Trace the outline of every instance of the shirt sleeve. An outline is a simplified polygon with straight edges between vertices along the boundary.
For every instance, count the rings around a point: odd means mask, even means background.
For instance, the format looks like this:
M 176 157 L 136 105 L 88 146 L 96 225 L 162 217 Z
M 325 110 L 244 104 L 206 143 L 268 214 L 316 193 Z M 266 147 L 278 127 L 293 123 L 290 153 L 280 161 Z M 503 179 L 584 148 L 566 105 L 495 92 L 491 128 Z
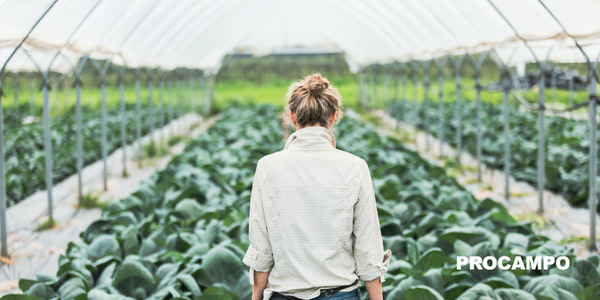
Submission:
M 360 180 L 359 198 L 354 206 L 353 229 L 353 233 L 355 237 L 354 249 L 354 256 L 356 263 L 356 272 L 360 281 L 370 281 L 379 277 L 381 282 L 385 282 L 384 275 L 390 262 L 391 250 L 387 249 L 384 253 L 383 244 L 378 216 L 375 196 L 371 177 L 367 163 L 363 159 L 363 165 L 359 176 Z
M 263 203 L 261 197 L 261 193 L 263 178 L 263 173 L 262 160 L 259 160 L 255 174 L 251 195 L 249 218 L 249 235 L 250 245 L 243 259 L 243 263 L 250 267 L 250 283 L 253 284 L 253 271 L 263 272 L 267 272 L 272 269 L 274 262 L 271 245 L 264 212 Z

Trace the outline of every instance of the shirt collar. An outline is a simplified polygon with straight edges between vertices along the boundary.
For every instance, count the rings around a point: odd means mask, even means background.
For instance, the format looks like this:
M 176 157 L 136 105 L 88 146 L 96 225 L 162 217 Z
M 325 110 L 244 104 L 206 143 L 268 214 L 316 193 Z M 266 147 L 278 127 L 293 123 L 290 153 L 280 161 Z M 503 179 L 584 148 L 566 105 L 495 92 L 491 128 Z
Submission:
M 312 127 L 307 127 L 297 130 L 294 134 L 290 135 L 285 144 L 284 149 L 335 149 L 335 137 L 331 130 L 327 128 L 319 126 L 310 126 Z

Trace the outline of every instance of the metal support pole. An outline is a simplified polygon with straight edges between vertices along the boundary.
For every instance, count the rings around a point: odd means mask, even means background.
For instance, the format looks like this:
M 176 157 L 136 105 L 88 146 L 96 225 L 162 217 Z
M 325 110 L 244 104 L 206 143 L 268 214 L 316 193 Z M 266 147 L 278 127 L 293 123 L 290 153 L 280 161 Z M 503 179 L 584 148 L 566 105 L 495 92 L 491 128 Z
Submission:
M 596 65 L 590 64 L 589 77 L 589 110 L 590 132 L 589 146 L 590 148 L 589 187 L 589 201 L 590 223 L 590 241 L 589 250 L 597 253 L 598 250 L 596 244 L 596 222 L 597 200 L 597 188 L 596 184 L 597 172 L 597 120 L 596 122 L 597 114 L 597 91 L 596 72 L 598 61 L 596 61 Z
M 150 132 L 149 130 L 150 135 L 151 143 L 154 143 L 154 131 L 155 127 L 154 112 L 154 100 L 153 95 L 154 97 L 153 82 L 153 69 L 149 69 L 147 70 L 148 98 L 148 102 L 149 106 L 148 109 L 150 128 Z
M 3 95 L 1 83 L 0 81 L 0 248 L 0 255 L 3 257 L 8 257 L 7 233 L 6 208 L 7 207 L 6 200 L 5 163 L 4 140 L 3 132 L 4 128 L 3 122 L 2 101 L 2 97 Z
M 121 145 L 123 153 L 122 160 L 123 167 L 122 174 L 123 177 L 127 177 L 127 164 L 126 143 L 127 145 L 126 136 L 126 125 L 127 119 L 126 121 L 125 102 L 125 87 L 124 82 L 125 80 L 124 75 L 125 69 L 123 66 L 119 71 L 119 77 L 120 103 L 120 110 L 121 132 Z
M 439 144 L 440 158 L 444 158 L 444 149 L 443 145 L 444 141 L 444 126 L 445 128 L 444 119 L 444 105 L 443 94 L 444 96 L 443 89 L 443 70 L 444 64 L 437 62 L 438 68 L 438 107 L 439 129 Z
M 504 126 L 504 161 L 505 183 L 505 197 L 507 201 L 510 199 L 509 181 L 510 173 L 510 147 L 509 108 L 509 92 L 510 88 L 509 77 L 509 71 L 507 68 L 503 68 L 502 74 L 503 78 L 503 104 Z
M 477 61 L 471 56 L 469 56 L 475 64 L 475 70 L 474 74 L 476 85 L 476 107 L 477 137 L 477 174 L 477 178 L 480 183 L 482 180 L 482 142 L 483 138 L 482 133 L 482 116 L 481 109 L 482 111 L 481 102 L 481 92 L 483 88 L 481 84 L 481 69 L 486 58 L 488 54 L 488 50 L 487 52 L 482 53 Z
M 424 93 L 424 107 L 425 127 L 424 125 L 425 133 L 425 151 L 428 152 L 430 151 L 429 128 L 429 86 L 430 85 L 429 78 L 429 62 L 424 61 L 422 66 L 423 68 Z
M 569 92 L 568 107 L 572 107 L 573 105 L 574 88 L 574 84 L 573 63 L 569 63 L 569 75 L 570 73 L 569 80 Z M 573 118 L 573 111 L 570 111 L 569 113 L 571 118 Z
M 82 123 L 82 115 L 81 92 L 81 76 L 80 72 L 81 66 L 76 71 L 75 87 L 76 91 L 76 128 L 77 140 L 76 144 L 77 152 L 77 165 L 78 187 L 78 195 L 79 207 L 82 207 L 83 201 L 82 173 L 83 165 L 83 158 Z
M 43 113 L 45 149 L 45 177 L 48 201 L 48 210 L 49 224 L 53 224 L 54 221 L 53 216 L 53 208 L 52 189 L 53 185 L 52 170 L 52 150 L 50 126 L 51 117 L 50 114 L 50 107 L 48 89 L 48 71 L 47 73 L 42 74 L 43 78 Z
M 186 106 L 185 104 L 186 115 L 191 115 L 190 114 L 191 112 L 191 102 L 192 104 L 191 95 L 192 95 L 191 90 L 191 74 L 190 70 L 187 70 L 186 74 L 188 79 L 184 82 L 186 99 L 185 100 Z M 191 120 L 190 116 L 189 116 L 185 119 L 187 119 L 187 126 L 188 136 L 191 132 Z
M 202 70 L 201 77 L 201 94 L 203 109 L 203 116 L 208 117 L 210 113 L 210 103 L 208 103 L 208 99 L 206 89 L 206 72 Z
M 363 109 L 366 109 L 367 105 L 366 81 L 365 78 L 366 77 L 365 70 L 363 67 L 359 72 L 359 91 L 360 95 L 361 105 Z
M 165 84 L 164 72 L 161 70 L 159 70 L 159 114 L 160 112 L 159 121 L 159 135 L 160 143 L 164 143 L 163 129 L 164 125 L 164 102 L 165 98 L 164 92 L 165 94 L 164 82 Z
M 101 94 L 102 116 L 101 120 L 102 130 L 101 136 L 102 150 L 103 172 L 103 188 L 105 192 L 107 189 L 108 172 L 107 167 L 107 131 L 106 116 L 107 112 L 106 95 L 106 71 L 110 62 L 106 62 L 105 68 L 101 73 Z
M 176 85 L 177 97 L 176 95 L 177 103 L 177 110 L 179 118 L 181 121 L 179 122 L 180 126 L 178 126 L 178 131 L 182 133 L 183 133 L 182 126 L 183 128 L 182 111 L 182 97 L 183 99 L 182 90 L 182 86 L 181 79 L 183 75 L 180 70 L 180 75 L 176 77 Z
M 413 124 L 415 132 L 415 142 L 418 149 L 418 139 L 416 138 L 418 130 L 419 109 L 418 96 L 417 80 L 418 74 L 418 65 L 415 61 L 412 64 L 412 71 L 413 83 L 412 81 L 413 89 L 413 103 L 415 110 L 414 108 L 413 115 L 413 119 L 411 120 Z
M 377 73 L 378 69 L 378 67 L 377 65 L 373 65 L 372 79 L 373 87 L 373 97 L 374 101 L 371 102 L 373 103 L 375 107 L 380 101 L 379 95 L 378 82 L 379 78 Z M 373 108 L 373 107 L 374 106 L 370 107 Z
M 189 75 L 188 79 L 189 97 L 190 108 L 189 106 L 190 118 L 190 131 L 194 121 L 193 118 L 195 114 L 196 110 L 196 100 L 194 94 L 195 85 L 194 87 L 195 79 L 195 72 L 191 69 Z
M 399 70 L 400 66 L 398 62 L 394 62 L 396 67 L 393 72 L 394 86 L 394 102 L 395 106 L 394 106 L 397 111 L 394 117 L 396 121 L 396 131 L 399 132 L 399 128 L 400 114 L 402 113 L 401 109 L 398 105 L 400 101 L 399 96 L 399 82 L 400 84 L 399 75 L 400 75 Z
M 69 111 L 70 101 L 70 86 L 71 88 L 70 81 L 70 77 L 65 76 L 64 81 L 65 99 L 65 106 L 67 110 L 67 112 Z
M 216 75 L 215 74 L 211 74 L 209 78 L 209 95 L 208 99 L 209 107 L 209 112 L 210 110 L 212 105 L 214 89 L 214 83 Z
M 456 136 L 457 142 L 456 155 L 457 165 L 461 167 L 462 143 L 462 126 L 461 103 L 461 81 L 460 72 L 461 66 L 465 56 L 460 54 L 455 60 L 455 72 L 456 94 L 456 110 L 457 132 L 457 138 Z
M 34 82 L 34 73 L 30 71 L 29 75 L 30 87 L 29 85 L 30 103 L 30 114 L 32 117 L 35 116 L 35 109 Z
M 172 121 L 173 123 L 173 99 L 174 95 L 173 86 L 173 80 L 175 75 L 175 71 L 172 71 L 170 75 L 169 82 L 169 122 L 171 130 L 171 137 L 175 136 Z
M 396 68 L 393 68 L 391 72 L 392 72 L 393 81 L 392 86 L 392 96 L 397 105 L 399 98 L 399 88 L 398 86 L 399 82 L 398 77 L 399 73 L 397 69 L 398 65 L 398 63 L 397 62 L 393 63 L 395 64 Z
M 551 67 L 552 67 L 551 72 L 552 98 L 552 107 L 555 108 L 556 108 L 556 87 L 557 81 L 555 68 L 555 64 L 552 64 Z
M 476 117 L 477 127 L 476 131 L 477 137 L 477 178 L 478 182 L 482 182 L 482 138 L 483 140 L 482 133 L 482 121 L 481 112 L 482 108 L 481 101 L 481 91 L 482 89 L 480 75 L 480 70 L 476 70 L 475 76 L 476 84 Z
M 138 166 L 140 167 L 143 165 L 141 160 L 142 156 L 141 133 L 141 91 L 140 74 L 141 72 L 139 68 L 135 68 L 135 75 L 136 97 L 136 113 L 137 133 L 138 155 L 137 153 Z
M 403 92 L 402 103 L 402 122 L 407 123 L 406 118 L 406 114 L 407 94 L 407 79 L 408 67 L 406 63 L 405 62 L 403 70 L 404 69 L 402 77 Z
M 15 92 L 14 99 L 16 116 L 20 124 L 20 117 L 19 98 L 19 94 L 20 84 L 19 77 L 18 73 L 14 73 L 13 77 L 15 86 Z
M 544 207 L 543 203 L 544 197 L 543 195 L 545 183 L 545 71 L 546 63 L 541 61 L 540 68 L 541 66 L 539 84 L 538 104 L 539 108 L 538 113 L 538 195 L 539 207 L 537 213 L 541 215 L 544 211 Z M 554 78 L 554 72 L 552 69 L 553 76 Z M 554 88 L 554 81 L 553 83 L 553 90 Z

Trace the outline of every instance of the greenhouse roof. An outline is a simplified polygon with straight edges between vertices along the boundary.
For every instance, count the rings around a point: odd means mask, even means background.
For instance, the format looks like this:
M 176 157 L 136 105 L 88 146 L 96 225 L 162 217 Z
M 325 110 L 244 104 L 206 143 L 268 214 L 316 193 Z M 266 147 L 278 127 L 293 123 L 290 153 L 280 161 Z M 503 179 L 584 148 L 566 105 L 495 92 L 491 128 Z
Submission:
M 596 0 L 388 0 L 301 0 L 235 0 L 225 1 L 189 0 L 0 0 L 0 62 L 4 64 L 31 29 L 30 34 L 6 67 L 10 70 L 30 70 L 35 68 L 29 56 L 44 70 L 60 51 L 51 68 L 57 70 L 69 70 L 79 57 L 86 55 L 98 59 L 111 59 L 114 63 L 134 67 L 218 69 L 226 54 L 237 48 L 259 55 L 299 46 L 344 52 L 353 70 L 368 64 L 433 58 L 449 54 L 474 53 L 494 49 L 495 54 L 510 64 L 519 62 L 549 59 L 562 62 L 581 62 L 586 60 L 576 41 L 592 61 L 600 54 L 600 1 Z

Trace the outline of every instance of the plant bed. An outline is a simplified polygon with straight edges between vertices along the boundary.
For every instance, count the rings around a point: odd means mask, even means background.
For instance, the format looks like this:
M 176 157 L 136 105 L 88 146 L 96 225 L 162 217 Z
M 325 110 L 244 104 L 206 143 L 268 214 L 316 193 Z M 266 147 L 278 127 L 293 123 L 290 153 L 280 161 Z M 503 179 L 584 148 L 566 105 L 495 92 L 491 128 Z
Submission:
M 230 108 L 222 114 L 222 118 L 198 138 L 189 141 L 183 153 L 174 157 L 165 169 L 157 173 L 134 194 L 117 202 L 112 202 L 105 208 L 101 219 L 91 224 L 81 235 L 81 240 L 70 243 L 66 252 L 59 260 L 60 268 L 56 276 L 38 276 L 37 280 L 22 279 L 19 285 L 27 296 L 5 296 L 12 299 L 250 299 L 251 291 L 247 268 L 241 261 L 248 247 L 248 214 L 253 178 L 258 160 L 265 155 L 283 149 L 282 132 L 277 109 L 271 106 Z M 336 143 L 340 149 L 351 152 L 367 161 L 372 175 L 385 248 L 391 248 L 393 255 L 383 286 L 385 299 L 485 299 L 557 299 L 555 295 L 593 299 L 591 295 L 600 293 L 600 261 L 597 256 L 577 261 L 570 250 L 534 233 L 529 222 L 516 222 L 502 205 L 489 199 L 478 201 L 440 167 L 430 164 L 415 152 L 409 150 L 397 140 L 379 134 L 372 127 L 346 117 L 336 128 Z M 568 256 L 572 267 L 566 272 L 553 268 L 547 271 L 493 270 L 476 271 L 456 270 L 457 255 L 502 256 L 516 257 L 529 255 Z
M 43 121 L 28 124 L 11 126 L 5 131 L 5 158 L 7 193 L 7 206 L 14 205 L 35 192 L 46 189 L 45 178 L 45 158 Z M 53 180 L 55 184 L 77 172 L 77 147 L 76 143 L 77 135 L 76 117 L 72 113 L 52 120 L 51 129 L 53 167 Z M 101 112 L 87 112 L 82 115 L 83 156 L 84 166 L 102 159 L 101 134 Z M 115 150 L 121 147 L 121 121 L 119 109 L 107 111 L 107 149 L 109 154 Z M 136 133 L 137 123 L 135 111 L 129 110 L 126 113 L 126 143 L 131 143 L 136 140 Z M 142 136 L 150 132 L 149 114 L 147 110 L 142 110 L 141 114 L 142 126 Z M 155 111 L 155 128 L 157 127 L 160 113 Z
M 545 119 L 545 154 L 545 188 L 562 196 L 574 206 L 588 206 L 589 162 L 589 122 L 548 115 Z M 510 175 L 516 179 L 537 186 L 538 146 L 538 113 L 510 109 Z M 482 163 L 492 168 L 504 171 L 504 153 L 503 112 L 501 107 L 482 102 Z M 476 103 L 467 101 L 461 104 L 461 125 L 463 150 L 475 156 L 477 144 Z M 447 102 L 444 106 L 444 141 L 453 147 L 457 146 L 457 133 L 456 108 L 455 103 Z M 416 125 L 420 130 L 425 130 L 425 112 L 423 103 L 419 103 L 417 109 L 413 103 L 406 103 L 405 115 L 416 121 Z M 429 117 L 429 133 L 438 138 L 440 134 L 438 103 L 431 103 L 428 113 Z M 389 107 L 390 115 L 399 118 L 401 103 L 391 103 Z M 596 177 L 596 182 L 600 183 L 600 177 Z M 413 115 L 418 108 L 418 115 Z

